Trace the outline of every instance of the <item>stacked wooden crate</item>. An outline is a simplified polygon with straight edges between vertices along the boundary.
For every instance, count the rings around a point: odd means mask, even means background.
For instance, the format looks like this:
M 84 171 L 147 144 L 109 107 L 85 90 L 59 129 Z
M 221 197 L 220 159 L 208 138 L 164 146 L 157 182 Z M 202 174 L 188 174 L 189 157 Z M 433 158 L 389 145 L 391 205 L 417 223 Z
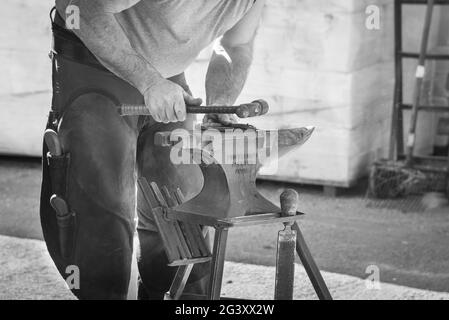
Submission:
M 349 186 L 361 175 L 365 173 L 373 160 L 383 154 L 386 148 L 390 122 L 393 87 L 393 6 L 391 1 L 385 0 L 362 1 L 358 0 L 318 0 L 285 1 L 268 1 L 255 45 L 255 57 L 247 84 L 239 101 L 249 101 L 256 98 L 263 98 L 269 101 L 271 107 L 269 115 L 250 122 L 262 128 L 275 128 L 311 125 L 316 126 L 316 131 L 310 141 L 301 149 L 283 158 L 280 162 L 276 174 L 263 177 L 270 179 L 338 186 Z M 207 64 L 207 58 L 199 61 L 190 69 L 188 74 L 196 93 L 204 94 L 203 77 Z M 366 27 L 367 14 L 366 9 L 368 5 L 376 5 L 380 11 L 380 30 L 371 30 Z
M 393 5 L 391 0 L 277 0 L 267 2 L 255 47 L 255 59 L 246 87 L 240 98 L 240 103 L 261 97 L 268 100 L 271 106 L 270 114 L 252 122 L 262 128 L 311 125 L 317 128 L 313 137 L 303 148 L 283 159 L 279 165 L 279 171 L 268 178 L 290 181 L 316 183 L 325 185 L 348 186 L 367 171 L 371 162 L 376 158 L 385 155 L 390 121 L 393 87 Z M 50 49 L 51 37 L 48 13 L 53 4 L 54 0 L 3 0 L 0 15 L 0 57 L 1 61 L 0 84 L 0 154 L 40 155 L 42 133 L 51 99 L 51 65 L 47 55 Z M 408 50 L 416 50 L 421 32 L 423 8 L 410 7 L 405 11 L 404 44 Z M 204 97 L 204 77 L 211 50 L 206 50 L 188 71 L 187 77 L 194 92 Z M 380 8 L 380 30 L 369 30 L 365 24 L 368 17 L 365 10 L 370 4 Z M 410 97 L 415 61 L 406 61 L 406 97 Z M 425 119 L 421 124 L 420 146 L 427 145 L 430 131 L 424 129 L 432 124 L 432 119 Z M 438 26 L 433 26 L 431 46 L 435 45 Z M 440 13 L 436 10 L 436 22 Z M 417 149 L 425 152 L 425 146 Z
M 48 56 L 51 45 L 49 12 L 55 2 L 51 0 L 41 0 L 37 1 L 23 0 L 3 0 L 0 12 L 0 62 L 0 154 L 30 155 L 36 156 L 41 154 L 42 144 L 42 136 L 51 100 L 51 65 Z

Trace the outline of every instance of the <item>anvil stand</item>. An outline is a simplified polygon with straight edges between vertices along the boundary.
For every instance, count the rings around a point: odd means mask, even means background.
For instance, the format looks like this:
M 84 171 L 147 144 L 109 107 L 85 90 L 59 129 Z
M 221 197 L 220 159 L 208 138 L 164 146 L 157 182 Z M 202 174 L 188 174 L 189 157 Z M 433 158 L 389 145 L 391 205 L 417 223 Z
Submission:
M 191 159 L 200 159 L 199 165 L 204 177 L 204 183 L 201 192 L 190 200 L 185 201 L 180 190 L 169 190 L 163 185 L 161 189 L 155 182 L 149 184 L 144 177 L 139 180 L 139 185 L 150 207 L 159 230 L 170 265 L 179 267 L 171 286 L 165 297 L 167 300 L 188 299 L 220 300 L 225 254 L 229 228 L 279 223 L 290 224 L 296 232 L 296 251 L 320 300 L 328 300 L 332 298 L 319 270 L 306 244 L 297 222 L 303 214 L 297 211 L 290 216 L 283 214 L 280 208 L 262 196 L 256 188 L 256 174 L 259 164 L 240 164 L 235 161 L 219 163 L 214 157 L 214 151 L 207 142 L 200 149 L 184 145 L 185 149 L 190 151 Z M 207 262 L 211 261 L 210 277 L 206 296 L 183 295 L 183 291 L 194 264 Z M 279 156 L 303 144 L 313 132 L 313 127 L 277 131 Z M 155 144 L 174 148 L 180 145 L 170 132 L 158 132 L 155 138 Z M 246 130 L 252 130 L 257 133 L 250 138 L 241 136 L 248 144 L 255 143 L 258 150 L 268 147 L 264 142 L 265 132 L 247 126 Z M 204 238 L 204 232 L 201 226 L 211 227 L 215 229 L 215 233 L 212 254 Z M 293 297 L 293 282 L 289 288 L 275 288 L 275 292 L 292 290 L 280 296 Z M 230 128 L 221 128 L 221 133 Z M 233 139 L 239 139 L 237 134 Z

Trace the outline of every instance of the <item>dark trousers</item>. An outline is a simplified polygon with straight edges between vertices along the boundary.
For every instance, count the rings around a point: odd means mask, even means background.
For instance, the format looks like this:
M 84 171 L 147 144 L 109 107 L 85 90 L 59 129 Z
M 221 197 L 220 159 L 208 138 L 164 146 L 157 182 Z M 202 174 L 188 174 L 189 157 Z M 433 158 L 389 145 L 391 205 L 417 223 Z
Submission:
M 161 299 L 168 288 L 177 268 L 168 267 L 165 252 L 148 208 L 141 203 L 142 197 L 135 188 L 138 176 L 173 189 L 179 186 L 189 199 L 201 189 L 200 170 L 194 165 L 173 165 L 169 160 L 169 149 L 154 146 L 154 133 L 182 127 L 190 128 L 194 120 L 190 116 L 184 123 L 166 124 L 156 123 L 150 116 L 121 117 L 117 111 L 119 105 L 140 105 L 144 103 L 142 95 L 132 86 L 102 67 L 84 46 L 73 35 L 54 24 L 53 87 L 52 116 L 47 126 L 57 130 L 67 159 L 64 173 L 65 185 L 61 193 L 75 216 L 74 221 L 73 243 L 68 257 L 63 258 L 59 249 L 57 215 L 50 205 L 49 200 L 53 193 L 46 155 L 48 150 L 44 143 L 43 175 L 40 210 L 41 220 L 45 240 L 50 254 L 62 276 L 66 278 L 73 274 L 68 266 L 76 266 L 79 271 L 80 288 L 72 288 L 73 293 L 80 299 L 126 299 L 130 276 L 133 240 L 136 227 L 136 211 L 139 221 L 137 227 L 140 245 L 138 263 L 140 277 L 139 298 Z M 208 264 L 195 267 L 186 290 L 197 293 L 204 293 L 204 279 L 208 272 Z M 188 90 L 184 76 L 180 75 L 171 79 Z

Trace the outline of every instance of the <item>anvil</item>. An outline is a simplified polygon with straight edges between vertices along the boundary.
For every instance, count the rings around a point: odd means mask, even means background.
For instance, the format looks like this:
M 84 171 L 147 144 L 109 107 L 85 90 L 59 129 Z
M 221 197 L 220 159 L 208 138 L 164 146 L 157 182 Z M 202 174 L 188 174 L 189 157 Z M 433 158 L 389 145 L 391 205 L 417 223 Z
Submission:
M 198 164 L 204 177 L 204 181 L 201 191 L 190 200 L 174 208 L 178 212 L 189 213 L 226 220 L 232 218 L 250 215 L 280 212 L 280 208 L 275 205 L 259 193 L 256 187 L 256 175 L 259 168 L 269 162 L 278 161 L 280 157 L 304 144 L 310 137 L 313 132 L 314 127 L 274 130 L 258 130 L 251 126 L 240 125 L 236 127 L 220 127 L 210 128 L 202 127 L 198 130 L 191 131 L 159 132 L 155 134 L 155 145 L 171 147 L 171 160 L 174 160 L 173 156 L 177 156 L 186 162 Z

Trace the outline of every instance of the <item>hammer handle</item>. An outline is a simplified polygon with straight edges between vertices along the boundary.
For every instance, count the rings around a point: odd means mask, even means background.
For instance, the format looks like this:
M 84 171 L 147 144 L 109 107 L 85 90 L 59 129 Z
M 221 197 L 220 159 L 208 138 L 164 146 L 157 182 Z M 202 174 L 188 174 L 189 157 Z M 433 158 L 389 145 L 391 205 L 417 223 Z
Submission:
M 188 105 L 187 107 L 186 105 L 186 113 L 199 114 L 213 113 L 216 114 L 235 114 L 240 106 L 192 106 Z
M 197 113 L 201 114 L 205 113 L 220 114 L 236 114 L 239 118 L 243 118 L 259 116 L 267 113 L 268 109 L 268 105 L 263 101 L 259 100 L 251 103 L 242 104 L 238 106 L 187 106 L 186 109 L 187 113 Z
M 198 106 L 186 105 L 186 113 L 191 114 L 213 113 L 228 114 L 234 114 L 238 107 L 236 106 Z M 147 116 L 151 115 L 149 110 L 146 106 L 143 105 L 139 106 L 123 106 L 119 107 L 119 111 L 120 115 L 125 116 L 136 116 L 143 115 Z
M 262 100 L 258 100 L 251 103 L 244 104 L 237 106 L 198 106 L 186 105 L 186 112 L 190 114 L 236 114 L 239 118 L 243 118 L 259 116 L 267 113 L 268 109 L 268 104 Z M 119 106 L 119 112 L 121 116 L 130 116 L 147 115 L 151 115 L 147 107 L 142 105 L 142 106 Z

